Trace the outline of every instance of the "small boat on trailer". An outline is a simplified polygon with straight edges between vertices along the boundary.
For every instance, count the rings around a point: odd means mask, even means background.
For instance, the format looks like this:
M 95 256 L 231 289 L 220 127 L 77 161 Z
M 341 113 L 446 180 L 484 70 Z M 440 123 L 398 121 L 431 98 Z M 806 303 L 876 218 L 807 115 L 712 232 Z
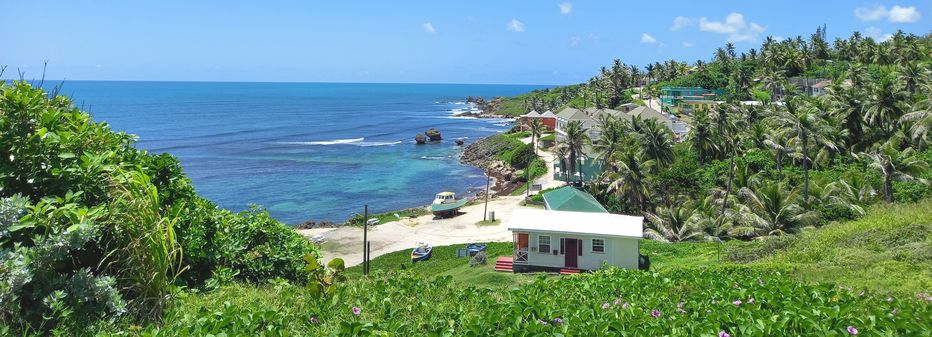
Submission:
M 417 262 L 426 260 L 430 258 L 432 253 L 432 246 L 428 243 L 418 243 L 417 247 L 412 250 L 411 256 L 412 264 Z
M 454 192 L 442 192 L 437 194 L 431 206 L 431 210 L 434 215 L 440 217 L 448 217 L 457 215 L 459 213 L 459 209 L 465 205 L 469 200 L 465 198 L 457 200 L 456 201 Z

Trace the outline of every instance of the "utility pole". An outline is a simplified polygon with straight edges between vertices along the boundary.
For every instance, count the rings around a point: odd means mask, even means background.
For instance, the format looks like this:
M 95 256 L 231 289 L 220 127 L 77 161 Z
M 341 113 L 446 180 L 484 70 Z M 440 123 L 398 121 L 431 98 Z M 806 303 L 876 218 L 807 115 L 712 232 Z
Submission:
M 368 215 L 368 206 L 367 203 L 364 207 L 364 216 L 363 221 L 364 225 L 363 246 L 363 263 L 364 275 L 368 275 L 368 244 L 367 237 Z
M 483 215 L 483 221 L 487 221 L 488 212 L 487 211 L 488 207 L 489 193 L 490 189 L 491 173 L 491 169 L 487 169 L 487 186 L 485 196 L 485 203 Z

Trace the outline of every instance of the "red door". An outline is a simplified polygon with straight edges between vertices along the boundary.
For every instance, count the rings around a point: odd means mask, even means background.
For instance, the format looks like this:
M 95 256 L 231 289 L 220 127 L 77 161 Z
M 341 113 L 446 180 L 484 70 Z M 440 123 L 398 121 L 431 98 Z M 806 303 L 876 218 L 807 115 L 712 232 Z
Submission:
M 565 257 L 565 268 L 577 268 L 578 264 L 579 240 L 575 239 L 565 239 L 565 251 L 564 249 Z

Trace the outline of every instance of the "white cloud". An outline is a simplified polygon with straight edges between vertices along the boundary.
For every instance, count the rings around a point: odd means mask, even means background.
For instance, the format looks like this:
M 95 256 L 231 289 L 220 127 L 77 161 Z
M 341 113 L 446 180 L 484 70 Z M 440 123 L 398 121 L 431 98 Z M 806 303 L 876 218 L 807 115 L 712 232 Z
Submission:
M 756 41 L 760 33 L 766 31 L 766 27 L 754 22 L 747 23 L 742 13 L 731 13 L 726 18 L 724 22 L 712 21 L 704 17 L 699 19 L 699 30 L 706 31 L 715 33 L 728 35 L 728 42 L 745 42 Z
M 564 2 L 558 5 L 561 14 L 567 15 L 570 14 L 573 8 L 573 4 L 569 2 Z
M 425 23 L 423 23 L 422 26 L 425 32 L 430 33 L 436 33 L 436 29 L 435 28 L 430 21 Z
M 525 24 L 522 22 L 516 19 L 512 19 L 506 26 L 509 31 L 518 32 L 524 32 L 525 30 Z
M 857 18 L 862 21 L 876 21 L 886 19 L 891 22 L 898 23 L 910 23 L 918 21 L 921 15 L 915 6 L 910 6 L 906 7 L 895 5 L 888 10 L 885 6 L 878 4 L 871 7 L 859 7 L 855 9 L 854 13 Z
M 888 16 L 888 11 L 884 6 L 877 4 L 870 8 L 866 7 L 860 7 L 855 9 L 854 13 L 857 18 L 862 21 L 873 21 L 880 20 Z
M 918 21 L 921 15 L 915 6 L 903 7 L 895 5 L 889 11 L 889 21 L 899 23 L 910 23 Z
M 691 26 L 695 24 L 695 19 L 690 18 L 682 16 L 677 16 L 673 21 L 672 26 L 671 24 L 670 30 L 678 30 Z
M 682 46 L 686 48 L 690 48 L 695 46 L 694 43 L 688 41 L 684 41 L 683 43 L 682 41 Z
M 881 29 L 872 26 L 864 29 L 864 33 L 868 36 L 879 42 L 882 42 L 890 39 L 894 36 L 889 33 L 883 33 Z
M 641 43 L 646 44 L 653 44 L 657 42 L 657 40 L 652 36 L 646 33 L 643 33 L 641 36 L 640 41 Z

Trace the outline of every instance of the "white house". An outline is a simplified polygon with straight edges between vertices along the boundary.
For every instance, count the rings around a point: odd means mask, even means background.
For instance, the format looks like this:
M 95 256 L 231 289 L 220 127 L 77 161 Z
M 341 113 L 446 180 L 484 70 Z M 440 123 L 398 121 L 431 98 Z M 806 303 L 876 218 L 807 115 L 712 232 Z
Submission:
M 514 272 L 531 271 L 551 271 L 594 270 L 599 268 L 605 263 L 612 266 L 637 270 L 639 258 L 639 241 L 643 236 L 643 217 L 603 213 L 577 212 L 545 210 L 526 208 L 518 208 L 513 213 L 507 223 L 508 230 L 513 233 L 514 249 L 512 268 Z

